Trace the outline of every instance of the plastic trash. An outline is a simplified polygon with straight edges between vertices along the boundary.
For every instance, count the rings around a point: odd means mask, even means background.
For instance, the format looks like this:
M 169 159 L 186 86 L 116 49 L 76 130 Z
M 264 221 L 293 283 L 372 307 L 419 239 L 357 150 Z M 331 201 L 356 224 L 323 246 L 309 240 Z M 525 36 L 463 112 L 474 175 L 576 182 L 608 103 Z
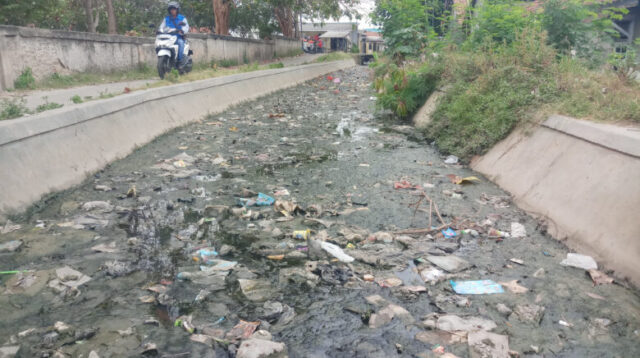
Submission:
M 302 240 L 306 240 L 310 237 L 311 233 L 312 232 L 308 229 L 306 230 L 297 230 L 293 232 L 292 237 L 295 239 Z
M 520 223 L 516 222 L 512 222 L 511 225 L 511 237 L 516 238 L 521 238 L 526 237 L 526 228 Z
M 489 294 L 504 293 L 503 287 L 499 284 L 491 280 L 469 281 L 457 281 L 450 280 L 450 284 L 451 284 L 454 291 L 459 294 Z
M 200 267 L 201 271 L 211 272 L 212 271 L 227 271 L 232 269 L 237 265 L 237 261 L 230 261 L 215 259 L 211 259 L 213 260 L 208 260 L 206 263 L 207 266 L 201 265 Z
M 10 252 L 14 252 L 20 248 L 23 244 L 24 243 L 20 240 L 14 240 L 1 244 L 0 245 L 0 253 Z
M 420 189 L 422 188 L 418 185 L 414 185 L 408 181 L 406 180 L 400 180 L 402 181 L 395 182 L 394 185 L 394 189 Z
M 452 183 L 459 185 L 472 184 L 476 182 L 481 182 L 481 180 L 475 176 L 461 177 L 454 174 L 448 174 L 447 176 Z
M 451 155 L 447 157 L 444 162 L 446 164 L 457 164 L 459 160 L 459 158 L 458 157 L 454 155 Z
M 341 84 L 341 79 L 339 78 L 335 78 L 333 81 L 333 83 L 339 84 L 340 82 Z
M 342 262 L 349 263 L 354 261 L 355 259 L 352 257 L 348 255 L 339 247 L 333 244 L 326 242 L 320 242 L 320 244 L 321 248 Z
M 596 261 L 592 257 L 575 253 L 568 253 L 566 258 L 560 264 L 564 266 L 569 266 L 579 268 L 586 270 L 597 270 L 598 266 Z
M 442 230 L 442 233 L 445 239 L 446 237 L 447 239 L 455 237 L 457 235 L 455 231 L 450 228 L 445 229 L 447 230 Z
M 257 199 L 237 198 L 238 205 L 246 207 L 255 206 L 269 206 L 274 204 L 275 200 L 275 199 L 265 194 L 261 193 L 259 193 Z
M 489 230 L 488 235 L 489 237 L 496 238 L 508 238 L 510 237 L 510 233 L 504 232 L 493 228 Z
M 12 271 L 0 271 L 0 275 L 10 275 L 14 274 L 25 273 L 33 272 L 35 271 L 27 270 L 14 270 Z
M 219 255 L 215 248 L 211 247 L 205 247 L 207 248 L 202 248 L 195 251 L 193 258 L 194 261 L 203 261 L 201 262 L 206 263 L 211 260 L 212 260 Z

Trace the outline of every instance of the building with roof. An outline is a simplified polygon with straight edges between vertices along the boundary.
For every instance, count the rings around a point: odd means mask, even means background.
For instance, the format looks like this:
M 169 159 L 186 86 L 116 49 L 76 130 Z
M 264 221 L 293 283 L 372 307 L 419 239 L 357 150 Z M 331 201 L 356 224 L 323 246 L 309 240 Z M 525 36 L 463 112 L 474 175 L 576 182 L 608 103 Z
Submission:
M 349 52 L 353 44 L 357 44 L 359 40 L 358 26 L 358 22 L 341 22 L 337 23 L 303 23 L 301 32 L 303 37 L 313 37 L 317 36 L 323 41 L 325 49 L 329 51 L 342 51 Z

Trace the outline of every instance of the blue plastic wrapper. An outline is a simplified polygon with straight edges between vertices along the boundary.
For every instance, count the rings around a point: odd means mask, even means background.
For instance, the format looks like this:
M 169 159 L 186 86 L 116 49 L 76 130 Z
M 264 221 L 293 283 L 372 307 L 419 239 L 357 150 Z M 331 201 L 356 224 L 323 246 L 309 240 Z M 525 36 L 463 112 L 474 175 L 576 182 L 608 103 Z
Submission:
M 258 206 L 269 206 L 274 204 L 275 200 L 275 199 L 265 194 L 261 193 L 259 193 L 257 198 L 255 199 L 240 198 L 236 198 L 238 205 L 245 207 Z
M 442 230 L 442 234 L 443 234 L 445 238 L 452 238 L 456 236 L 457 235 L 455 231 L 450 228 L 445 229 L 447 230 Z
M 489 294 L 504 293 L 503 287 L 499 284 L 491 280 L 469 281 L 462 281 L 456 282 L 450 279 L 450 283 L 454 291 L 459 294 Z
M 262 193 L 259 193 L 256 201 L 256 205 L 259 206 L 269 206 L 274 204 L 275 200 L 274 198 Z

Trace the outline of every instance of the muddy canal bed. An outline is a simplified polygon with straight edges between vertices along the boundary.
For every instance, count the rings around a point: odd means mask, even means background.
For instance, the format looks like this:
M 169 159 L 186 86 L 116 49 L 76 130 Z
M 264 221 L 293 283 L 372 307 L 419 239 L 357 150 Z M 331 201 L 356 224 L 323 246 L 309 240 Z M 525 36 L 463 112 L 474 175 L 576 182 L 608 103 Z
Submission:
M 627 357 L 640 356 L 640 301 L 636 290 L 602 275 L 594 281 L 585 269 L 561 265 L 569 250 L 546 234 L 546 227 L 515 207 L 506 193 L 462 165 L 449 164 L 410 127 L 387 122 L 376 116 L 368 69 L 359 67 L 321 78 L 238 107 L 166 134 L 88 179 L 83 185 L 40 202 L 25 215 L 4 226 L 0 239 L 0 271 L 26 270 L 0 276 L 0 352 L 25 357 L 285 357 Z M 457 294 L 452 286 L 480 280 L 472 289 L 501 293 Z M 479 178 L 467 184 L 455 184 L 472 175 Z

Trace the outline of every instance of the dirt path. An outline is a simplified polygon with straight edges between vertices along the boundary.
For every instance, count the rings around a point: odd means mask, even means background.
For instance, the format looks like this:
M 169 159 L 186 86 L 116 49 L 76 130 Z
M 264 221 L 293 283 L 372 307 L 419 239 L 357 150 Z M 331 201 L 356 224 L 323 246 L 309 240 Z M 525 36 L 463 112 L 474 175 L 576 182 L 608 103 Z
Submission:
M 375 115 L 368 69 L 360 67 L 332 75 L 341 83 L 320 78 L 233 109 L 169 133 L 89 178 L 83 185 L 44 200 L 0 235 L 0 270 L 33 270 L 27 273 L 0 276 L 0 347 L 20 347 L 19 356 L 76 356 L 94 351 L 98 356 L 221 357 L 247 357 L 261 349 L 271 349 L 271 357 L 283 356 L 285 345 L 289 357 L 447 357 L 509 357 L 630 357 L 640 355 L 640 301 L 636 290 L 617 282 L 595 285 L 585 270 L 561 265 L 569 250 L 546 234 L 543 226 L 513 206 L 507 194 L 485 180 L 461 186 L 451 180 L 477 175 L 465 167 L 449 164 L 408 126 L 399 126 Z M 502 293 L 470 295 L 454 293 L 452 282 L 493 279 Z M 259 192 L 277 200 L 276 205 L 252 206 Z M 445 239 L 441 230 L 406 231 L 430 227 L 452 228 L 456 236 Z M 294 238 L 293 232 L 310 229 L 309 240 Z

